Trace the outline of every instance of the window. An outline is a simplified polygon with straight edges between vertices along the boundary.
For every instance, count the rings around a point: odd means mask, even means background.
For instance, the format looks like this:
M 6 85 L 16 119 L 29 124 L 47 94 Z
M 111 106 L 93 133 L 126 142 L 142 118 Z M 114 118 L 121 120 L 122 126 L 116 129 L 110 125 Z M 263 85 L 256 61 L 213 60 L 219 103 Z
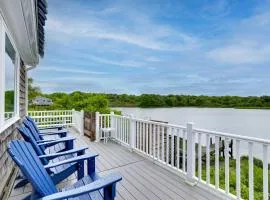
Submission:
M 19 63 L 20 58 L 13 39 L 2 18 L 0 13 L 0 133 L 6 128 L 11 125 L 14 121 L 19 119 L 19 98 L 18 94 L 19 84 L 19 77 L 20 61 Z
M 16 98 L 15 100 L 16 82 L 16 53 L 14 48 L 9 39 L 7 35 L 5 35 L 5 82 L 5 120 L 7 120 L 15 116 L 15 106 Z

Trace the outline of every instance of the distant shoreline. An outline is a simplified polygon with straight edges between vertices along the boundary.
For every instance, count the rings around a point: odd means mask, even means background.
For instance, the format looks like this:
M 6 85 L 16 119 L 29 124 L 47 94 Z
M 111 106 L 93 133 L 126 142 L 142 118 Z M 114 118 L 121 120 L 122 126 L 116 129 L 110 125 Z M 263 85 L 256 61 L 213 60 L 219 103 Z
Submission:
M 148 107 L 132 106 L 111 106 L 109 107 L 113 109 L 116 108 L 140 108 L 145 109 L 149 108 L 149 109 L 166 108 L 214 108 L 212 109 L 217 108 L 235 109 L 242 109 L 259 110 L 270 110 L 270 107 L 215 107 L 199 106 L 177 106 L 171 107 L 167 106 L 161 107 Z

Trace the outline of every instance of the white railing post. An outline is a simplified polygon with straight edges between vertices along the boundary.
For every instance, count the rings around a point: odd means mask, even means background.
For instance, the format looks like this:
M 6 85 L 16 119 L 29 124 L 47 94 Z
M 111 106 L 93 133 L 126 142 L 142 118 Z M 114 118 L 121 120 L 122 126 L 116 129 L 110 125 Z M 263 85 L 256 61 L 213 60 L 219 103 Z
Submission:
M 136 142 L 136 130 L 135 132 L 136 128 L 136 122 L 134 120 L 133 115 L 130 115 L 130 120 L 129 118 L 130 122 L 130 132 L 129 137 L 130 145 L 130 149 L 132 152 L 135 148 Z
M 114 113 L 112 110 L 110 113 L 110 124 L 111 134 L 111 138 L 115 138 L 115 122 Z
M 80 122 L 80 127 L 81 131 L 80 132 L 81 135 L 84 135 L 84 110 L 81 110 L 80 115 L 80 120 L 81 124 Z
M 195 138 L 193 132 L 193 123 L 187 123 L 187 172 L 186 183 L 190 184 L 191 185 L 195 185 L 195 178 L 194 180 L 195 172 Z
M 72 111 L 71 114 L 72 115 L 71 119 L 72 121 L 70 122 L 74 125 L 71 126 L 74 126 L 76 129 L 76 122 L 75 113 L 75 109 L 70 110 Z M 65 119 L 63 117 L 63 122 L 62 122 L 63 124 Z
M 97 112 L 95 113 L 96 121 L 96 130 L 95 128 L 96 134 L 96 140 L 94 141 L 99 142 L 100 138 L 100 127 L 99 129 L 100 124 L 99 119 L 99 114 L 100 116 L 99 112 Z
M 75 124 L 76 122 L 75 109 L 72 109 L 72 122 L 71 122 L 74 126 L 74 122 Z M 63 118 L 63 124 L 66 124 L 66 120 L 67 119 Z M 64 121 L 65 121 L 65 122 L 64 123 Z M 76 125 L 75 126 L 76 128 Z

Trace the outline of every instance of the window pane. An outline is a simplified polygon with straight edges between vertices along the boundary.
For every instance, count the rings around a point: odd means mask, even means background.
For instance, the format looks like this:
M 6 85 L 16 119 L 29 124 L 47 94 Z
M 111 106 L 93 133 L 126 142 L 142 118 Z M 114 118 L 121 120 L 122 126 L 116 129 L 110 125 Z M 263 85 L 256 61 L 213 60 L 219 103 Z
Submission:
M 9 119 L 13 117 L 15 112 L 15 58 L 16 56 L 15 51 L 9 39 L 6 34 L 5 41 L 5 119 Z

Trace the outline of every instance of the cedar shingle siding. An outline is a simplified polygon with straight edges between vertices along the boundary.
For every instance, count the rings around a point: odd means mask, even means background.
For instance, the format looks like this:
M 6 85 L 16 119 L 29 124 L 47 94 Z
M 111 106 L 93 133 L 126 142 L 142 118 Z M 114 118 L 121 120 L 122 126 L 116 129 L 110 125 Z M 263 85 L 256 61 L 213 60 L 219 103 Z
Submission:
M 19 98 L 20 112 L 19 110 L 20 114 L 20 117 L 22 117 L 26 115 L 26 104 L 25 106 L 26 100 L 26 72 L 25 67 L 21 61 L 20 76 L 20 91 Z
M 4 131 L 5 132 L 0 133 L 0 167 L 1 165 L 0 172 L 0 199 L 3 199 L 6 194 L 10 188 L 13 181 L 9 181 L 14 174 L 15 170 L 15 165 L 12 160 L 9 156 L 7 150 L 7 146 L 9 141 L 14 139 L 18 139 L 20 137 L 16 129 L 16 127 L 21 123 L 19 120 L 18 122 L 12 125 Z M 19 92 L 20 90 L 19 97 L 19 104 L 20 108 L 19 111 L 20 117 L 21 117 L 25 116 L 26 112 L 26 108 L 25 104 L 26 100 L 26 90 L 25 86 L 26 80 L 26 74 L 25 67 L 22 62 L 21 64 L 20 73 Z

